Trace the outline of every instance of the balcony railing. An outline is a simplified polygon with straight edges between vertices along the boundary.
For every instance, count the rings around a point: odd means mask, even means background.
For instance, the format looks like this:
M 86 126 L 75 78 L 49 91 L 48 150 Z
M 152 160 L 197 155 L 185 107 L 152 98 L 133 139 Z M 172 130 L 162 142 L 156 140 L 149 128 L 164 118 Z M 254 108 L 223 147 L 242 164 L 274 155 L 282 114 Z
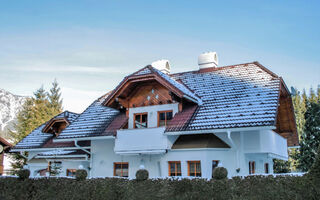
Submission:
M 117 137 L 115 141 L 115 147 L 114 149 L 116 153 L 121 154 L 153 154 L 164 153 L 168 147 L 168 141 L 167 137 L 164 133 L 165 127 L 158 127 L 156 128 L 134 129 L 126 129 L 117 131 Z

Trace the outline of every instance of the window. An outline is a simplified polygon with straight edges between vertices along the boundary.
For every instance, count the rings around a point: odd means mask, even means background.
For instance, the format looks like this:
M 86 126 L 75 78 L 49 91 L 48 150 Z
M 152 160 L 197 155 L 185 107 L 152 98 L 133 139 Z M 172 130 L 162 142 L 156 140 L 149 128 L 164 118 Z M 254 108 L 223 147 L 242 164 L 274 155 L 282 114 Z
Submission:
M 269 163 L 265 163 L 264 167 L 266 175 L 267 174 L 269 174 Z
M 117 162 L 119 163 L 114 163 L 114 176 L 124 177 L 128 177 L 128 170 L 129 164 L 126 162 Z
M 67 169 L 66 174 L 66 175 L 71 177 L 75 177 L 76 171 L 76 169 Z
M 181 162 L 179 161 L 170 161 L 168 162 L 169 168 L 169 176 L 181 176 Z
M 48 164 L 48 171 L 50 174 L 50 175 L 54 176 L 59 174 L 61 171 L 62 166 L 62 162 L 58 161 L 49 161 Z
M 218 166 L 219 162 L 218 160 L 213 160 L 212 163 L 212 178 L 213 176 L 213 170 Z
M 134 114 L 134 128 L 147 128 L 147 113 L 137 113 L 139 114 Z
M 200 161 L 188 161 L 188 176 L 201 177 L 201 165 Z
M 255 174 L 255 162 L 254 161 L 250 161 L 249 164 L 249 174 Z
M 158 114 L 158 127 L 162 126 L 166 126 L 171 119 L 172 121 L 173 115 L 173 111 L 171 110 L 167 111 L 159 111 Z

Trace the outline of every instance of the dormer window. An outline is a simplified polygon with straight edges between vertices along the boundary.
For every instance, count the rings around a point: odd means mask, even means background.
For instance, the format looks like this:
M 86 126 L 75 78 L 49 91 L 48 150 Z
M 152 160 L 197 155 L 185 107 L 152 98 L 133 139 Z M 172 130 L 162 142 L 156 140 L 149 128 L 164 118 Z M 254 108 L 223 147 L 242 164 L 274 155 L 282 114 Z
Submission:
M 172 121 L 173 115 L 173 111 L 171 110 L 167 110 L 169 111 L 159 111 L 158 114 L 158 127 L 163 126 L 167 126 L 168 122 L 170 122 L 171 119 Z
M 49 133 L 54 134 L 57 136 L 68 126 L 69 122 L 64 118 L 55 118 L 57 119 L 53 119 L 48 122 L 45 126 L 42 131 L 45 133 Z
M 137 113 L 135 114 L 134 115 L 134 128 L 147 128 L 148 126 L 148 114 L 146 113 Z

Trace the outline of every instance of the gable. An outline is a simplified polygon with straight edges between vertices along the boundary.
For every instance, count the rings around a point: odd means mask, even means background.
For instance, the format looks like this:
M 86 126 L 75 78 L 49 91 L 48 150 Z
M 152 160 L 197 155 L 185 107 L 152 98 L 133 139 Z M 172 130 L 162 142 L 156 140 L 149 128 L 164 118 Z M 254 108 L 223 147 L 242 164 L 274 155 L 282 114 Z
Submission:
M 276 128 L 274 131 L 276 132 L 287 139 L 288 146 L 298 146 L 299 144 L 299 140 L 297 132 L 293 105 L 291 96 L 282 79 L 280 87 L 279 104 L 277 112 L 276 124 Z
M 152 105 L 157 105 L 171 103 L 175 100 L 174 99 L 172 95 L 169 90 L 157 82 L 153 81 L 149 82 L 147 82 L 142 85 L 137 85 L 126 97 L 122 98 L 118 98 L 119 103 L 127 108 L 138 107 Z
M 71 125 L 79 116 L 79 114 L 74 113 L 67 111 L 65 111 L 52 118 L 52 119 L 44 123 L 35 129 L 19 142 L 14 146 L 14 149 L 21 149 L 36 148 L 40 148 L 53 138 L 56 136 L 53 134 L 48 133 L 44 132 L 43 131 L 45 127 L 51 127 L 50 123 L 51 124 L 55 124 L 52 122 L 56 121 L 53 119 L 58 119 L 65 118 Z
M 106 106 L 118 109 L 125 108 L 129 108 L 128 102 L 134 93 L 142 87 L 148 86 L 152 85 L 158 87 L 154 89 L 158 89 L 165 93 L 158 93 L 158 95 L 164 95 L 168 98 L 172 100 L 172 97 L 169 97 L 166 93 L 170 92 L 169 94 L 175 98 L 180 99 L 184 99 L 191 102 L 197 103 L 201 103 L 201 100 L 197 97 L 184 85 L 178 82 L 167 75 L 154 68 L 150 66 L 148 66 L 131 75 L 126 77 L 109 96 L 108 96 L 103 104 Z M 157 99 L 153 99 L 153 101 L 157 102 Z M 151 92 L 149 91 L 139 91 L 142 92 Z
M 69 122 L 64 118 L 54 118 L 49 121 L 42 130 L 42 132 L 46 133 L 50 133 L 56 135 L 56 136 L 60 134 L 69 124 Z

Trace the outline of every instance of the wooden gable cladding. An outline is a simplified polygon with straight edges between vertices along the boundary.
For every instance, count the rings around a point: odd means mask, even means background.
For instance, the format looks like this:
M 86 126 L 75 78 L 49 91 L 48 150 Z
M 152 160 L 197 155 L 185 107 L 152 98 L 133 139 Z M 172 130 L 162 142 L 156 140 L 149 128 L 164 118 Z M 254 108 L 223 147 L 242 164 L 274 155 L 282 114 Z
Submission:
M 143 106 L 152 105 L 165 104 L 170 103 L 176 100 L 180 100 L 184 95 L 182 92 L 165 81 L 160 77 L 154 74 L 150 74 L 146 75 L 143 75 L 131 77 L 127 77 L 113 92 L 113 93 L 109 95 L 104 103 L 104 105 L 118 109 L 125 108 Z
M 173 102 L 173 99 L 171 95 L 170 96 L 170 91 L 161 85 L 155 82 L 152 82 L 152 83 L 141 85 L 137 87 L 136 88 L 128 97 L 126 101 L 128 102 L 122 102 L 127 104 L 129 108 L 153 105 L 157 105 L 171 103 Z M 118 102 L 122 103 L 120 100 Z
M 277 114 L 276 129 L 275 131 L 287 139 L 288 146 L 298 146 L 299 144 L 299 140 L 296 125 L 294 111 L 292 100 L 291 96 L 283 81 L 283 79 L 281 82 L 279 100 L 279 104 Z
M 53 119 L 49 121 L 43 129 L 43 132 L 47 133 L 51 133 L 56 135 L 56 136 L 60 134 L 69 124 L 68 120 L 67 120 L 64 118 L 55 118 L 57 119 Z

